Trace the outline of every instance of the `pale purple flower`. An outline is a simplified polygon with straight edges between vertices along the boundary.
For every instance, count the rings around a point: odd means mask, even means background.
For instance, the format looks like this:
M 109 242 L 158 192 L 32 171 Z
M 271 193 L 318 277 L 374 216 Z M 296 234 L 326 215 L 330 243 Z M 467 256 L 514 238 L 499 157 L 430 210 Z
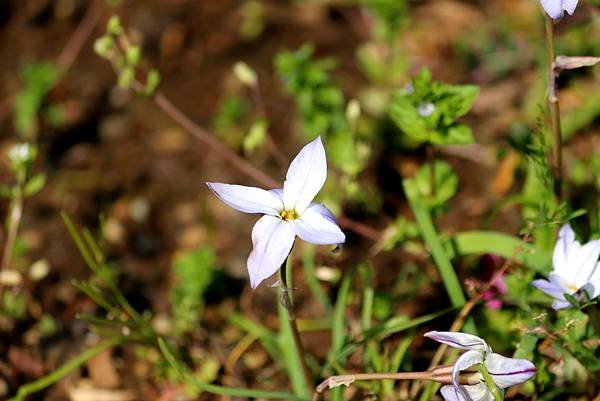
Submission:
M 425 336 L 455 348 L 466 350 L 455 362 L 452 372 L 452 385 L 442 386 L 441 391 L 442 395 L 446 401 L 493 401 L 494 397 L 479 373 L 475 373 L 469 380 L 473 384 L 460 384 L 460 376 L 462 372 L 477 364 L 483 363 L 490 374 L 496 386 L 502 391 L 507 387 L 527 381 L 536 373 L 536 368 L 530 361 L 523 359 L 508 358 L 493 352 L 487 343 L 482 339 L 473 335 L 456 332 L 442 332 L 432 331 L 425 334 Z M 468 371 L 477 372 L 472 369 Z
M 552 306 L 556 311 L 571 306 L 570 302 L 565 298 L 564 294 L 569 294 L 579 300 L 583 300 L 585 295 L 592 299 L 600 295 L 600 263 L 598 259 L 600 255 L 600 240 L 595 240 L 582 245 L 575 239 L 575 233 L 567 223 L 561 228 L 557 242 L 554 249 L 553 258 L 553 270 L 549 275 L 549 280 L 540 279 L 532 282 L 531 284 L 555 299 Z
M 578 0 L 540 0 L 541 4 L 545 11 L 551 18 L 556 19 L 563 17 L 565 11 L 572 16 L 578 3 Z
M 327 176 L 327 167 L 325 151 L 319 136 L 303 148 L 290 164 L 283 187 L 283 189 L 264 190 L 259 188 L 219 183 L 207 183 L 210 189 L 225 203 L 233 208 L 246 213 L 258 213 L 265 214 L 256 223 L 252 231 L 253 249 L 248 258 L 247 265 L 252 288 L 256 288 L 262 281 L 275 273 L 286 259 L 291 250 L 296 236 L 310 243 L 326 245 L 333 244 L 341 244 L 345 242 L 345 235 L 337 225 L 334 215 L 323 205 L 312 201 L 324 184 Z

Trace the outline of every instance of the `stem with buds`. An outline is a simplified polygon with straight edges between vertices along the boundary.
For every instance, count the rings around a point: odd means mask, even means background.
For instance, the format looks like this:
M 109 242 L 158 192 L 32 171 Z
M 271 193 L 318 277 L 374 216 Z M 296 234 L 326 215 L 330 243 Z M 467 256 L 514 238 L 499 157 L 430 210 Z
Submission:
M 557 74 L 555 66 L 553 23 L 552 19 L 547 15 L 545 15 L 545 36 L 547 53 L 548 83 L 548 105 L 550 113 L 550 120 L 553 139 L 553 165 L 555 184 L 555 193 L 559 201 L 562 199 L 562 139 L 559 102 L 556 85 L 556 78 Z

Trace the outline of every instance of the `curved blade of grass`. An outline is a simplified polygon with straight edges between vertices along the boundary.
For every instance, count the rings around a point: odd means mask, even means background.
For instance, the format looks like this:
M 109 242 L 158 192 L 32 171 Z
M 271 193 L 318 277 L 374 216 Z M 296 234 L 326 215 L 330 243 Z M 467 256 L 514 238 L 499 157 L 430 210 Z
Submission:
M 510 258 L 514 257 L 516 261 L 539 272 L 546 272 L 551 265 L 551 260 L 552 256 L 550 252 L 537 249 L 518 238 L 510 235 L 497 232 L 487 231 L 468 231 L 455 234 L 449 241 L 444 244 L 449 257 L 490 253 L 506 258 Z
M 422 235 L 430 250 L 435 264 L 439 271 L 443 282 L 451 302 L 454 307 L 461 307 L 467 302 L 459 280 L 452 265 L 449 257 L 444 248 L 431 218 L 429 211 L 421 201 L 415 181 L 411 179 L 404 179 L 403 184 L 404 190 Z M 464 326 L 465 332 L 476 334 L 476 328 L 472 319 L 468 319 Z
M 262 325 L 253 321 L 238 313 L 231 313 L 228 317 L 228 321 L 232 324 L 238 327 L 257 338 L 265 349 L 275 361 L 281 361 L 281 355 L 277 335 Z
M 327 369 L 333 365 L 341 362 L 367 341 L 373 339 L 380 341 L 392 335 L 418 326 L 435 319 L 445 314 L 455 310 L 457 308 L 447 308 L 441 311 L 425 315 L 412 319 L 410 319 L 405 316 L 396 316 L 372 328 L 364 333 L 362 337 L 347 344 L 333 355 L 328 358 L 328 361 L 323 369 Z
M 8 401 L 23 401 L 27 397 L 32 394 L 42 390 L 52 385 L 57 382 L 65 376 L 84 364 L 90 359 L 104 351 L 121 343 L 120 337 L 102 342 L 84 351 L 47 375 L 24 385 L 19 388 L 15 396 L 9 399 Z
M 329 355 L 334 355 L 344 346 L 345 340 L 345 310 L 350 290 L 350 286 L 353 274 L 353 270 L 344 275 L 337 296 L 332 319 L 331 344 L 332 344 Z M 343 401 L 344 391 L 344 387 L 339 387 L 331 390 L 331 401 Z
M 280 322 L 280 331 L 278 337 L 278 342 L 280 351 L 295 394 L 300 398 L 310 398 L 309 384 L 306 382 L 303 371 L 301 357 L 296 346 L 292 329 L 288 318 L 288 314 L 284 306 L 278 301 L 278 310 Z M 278 292 L 280 295 L 281 287 Z
M 389 370 L 391 372 L 396 372 L 400 370 L 400 366 L 407 351 L 411 344 L 414 339 L 414 335 L 409 337 L 403 338 L 397 346 L 389 362 L 390 365 Z M 394 381 L 390 380 L 382 380 L 382 391 L 384 395 L 387 395 L 387 398 L 391 398 L 394 391 Z
M 310 397 L 299 397 L 289 393 L 285 392 L 263 390 L 239 388 L 228 387 L 212 384 L 204 383 L 196 379 L 175 357 L 169 346 L 163 338 L 158 338 L 158 345 L 161 352 L 169 364 L 179 375 L 183 380 L 200 390 L 214 394 L 233 397 L 256 398 L 273 399 L 277 399 L 295 401 L 307 401 Z

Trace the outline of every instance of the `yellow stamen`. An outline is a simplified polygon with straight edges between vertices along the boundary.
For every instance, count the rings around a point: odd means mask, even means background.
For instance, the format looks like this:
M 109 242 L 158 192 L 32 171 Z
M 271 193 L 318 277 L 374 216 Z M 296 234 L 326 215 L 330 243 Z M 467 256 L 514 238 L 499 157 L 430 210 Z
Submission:
M 294 220 L 298 218 L 298 213 L 293 209 L 289 210 L 282 210 L 279 215 L 284 220 L 289 221 Z

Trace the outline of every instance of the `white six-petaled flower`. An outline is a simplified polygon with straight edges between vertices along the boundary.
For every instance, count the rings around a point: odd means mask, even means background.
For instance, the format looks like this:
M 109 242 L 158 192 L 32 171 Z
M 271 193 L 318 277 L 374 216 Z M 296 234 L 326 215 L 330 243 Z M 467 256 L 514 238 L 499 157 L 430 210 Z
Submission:
M 259 188 L 219 183 L 207 183 L 210 189 L 225 203 L 233 208 L 246 213 L 258 213 L 265 214 L 256 223 L 252 231 L 253 249 L 248 258 L 247 265 L 252 288 L 256 288 L 262 281 L 275 273 L 286 259 L 291 250 L 296 236 L 310 243 L 325 245 L 345 243 L 345 235 L 337 225 L 334 215 L 323 205 L 312 201 L 324 184 L 327 176 L 327 167 L 325 151 L 319 136 L 303 148 L 290 164 L 283 187 L 283 189 L 264 190 Z
M 600 240 L 595 240 L 582 245 L 575 239 L 575 234 L 568 223 L 561 228 L 557 242 L 554 249 L 553 258 L 553 270 L 549 275 L 549 280 L 540 279 L 533 281 L 532 285 L 554 298 L 552 306 L 555 310 L 566 308 L 572 305 L 570 303 L 563 294 L 568 294 L 582 301 L 585 295 L 592 299 L 600 295 L 600 263 L 598 259 L 600 255 Z
M 578 3 L 578 0 L 540 0 L 541 4 L 545 11 L 551 18 L 556 19 L 563 17 L 565 10 L 569 15 L 573 15 L 574 12 Z
M 524 382 L 533 376 L 536 372 L 536 368 L 530 361 L 523 359 L 508 358 L 493 352 L 487 343 L 482 339 L 473 335 L 456 332 L 442 332 L 432 331 L 425 334 L 425 336 L 455 348 L 466 350 L 455 362 L 452 372 L 452 385 L 442 386 L 441 391 L 442 395 L 446 401 L 493 401 L 494 397 L 481 375 L 474 369 L 474 373 L 469 379 L 469 384 L 461 384 L 461 373 L 478 364 L 483 363 L 490 374 L 495 384 L 501 391 L 510 386 Z

